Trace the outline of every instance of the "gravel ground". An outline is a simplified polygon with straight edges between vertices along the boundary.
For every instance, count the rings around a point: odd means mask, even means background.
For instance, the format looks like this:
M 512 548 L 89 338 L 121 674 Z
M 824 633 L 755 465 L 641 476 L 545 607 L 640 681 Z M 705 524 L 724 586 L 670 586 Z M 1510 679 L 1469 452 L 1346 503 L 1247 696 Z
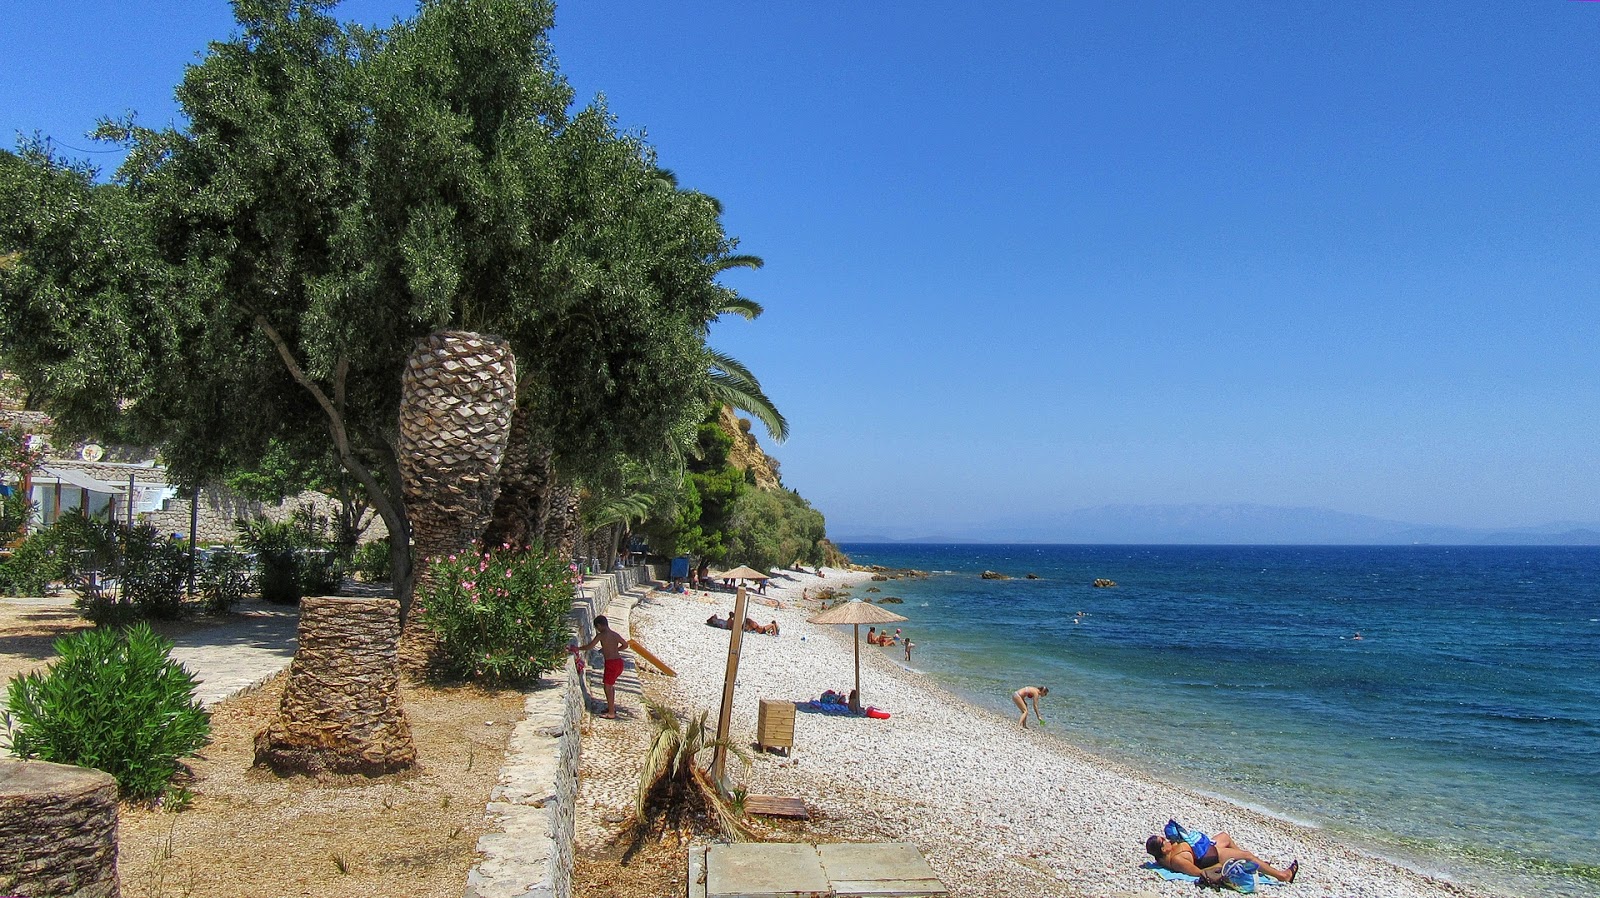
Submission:
M 863 701 L 894 712 L 888 721 L 797 712 L 792 758 L 760 753 L 740 777 L 750 792 L 804 797 L 816 816 L 812 829 L 822 840 L 906 840 L 918 845 L 955 896 L 1064 896 L 1193 895 L 1192 885 L 1162 881 L 1144 868 L 1143 840 L 1173 816 L 1195 830 L 1227 832 L 1269 862 L 1284 866 L 1300 858 L 1300 874 L 1284 895 L 1401 898 L 1479 894 L 1361 853 L 1309 829 L 1153 780 L 1146 775 L 964 702 L 899 664 L 899 649 L 861 646 Z M 852 628 L 808 624 L 816 603 L 801 599 L 802 593 L 862 581 L 868 574 L 830 571 L 825 579 L 797 573 L 775 582 L 768 595 L 783 608 L 753 603 L 748 615 L 762 623 L 777 619 L 782 636 L 744 635 L 731 735 L 736 743 L 753 744 L 759 698 L 805 701 L 828 689 L 849 688 L 853 679 Z M 679 676 L 659 680 L 669 701 L 683 713 L 719 707 L 729 633 L 705 625 L 708 614 L 729 612 L 731 595 L 700 592 L 683 595 L 655 593 L 633 611 L 633 629 Z

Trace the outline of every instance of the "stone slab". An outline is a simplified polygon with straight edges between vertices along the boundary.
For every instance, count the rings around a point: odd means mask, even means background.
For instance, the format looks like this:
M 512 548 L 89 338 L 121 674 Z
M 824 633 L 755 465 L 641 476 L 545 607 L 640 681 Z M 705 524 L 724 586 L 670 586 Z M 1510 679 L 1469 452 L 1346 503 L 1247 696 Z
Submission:
M 918 895 L 947 893 L 918 848 L 910 843 L 837 843 L 820 845 L 817 849 L 822 864 L 839 895 Z
M 816 849 L 809 844 L 787 843 L 742 843 L 712 845 L 706 849 L 706 898 L 820 898 L 834 894 Z

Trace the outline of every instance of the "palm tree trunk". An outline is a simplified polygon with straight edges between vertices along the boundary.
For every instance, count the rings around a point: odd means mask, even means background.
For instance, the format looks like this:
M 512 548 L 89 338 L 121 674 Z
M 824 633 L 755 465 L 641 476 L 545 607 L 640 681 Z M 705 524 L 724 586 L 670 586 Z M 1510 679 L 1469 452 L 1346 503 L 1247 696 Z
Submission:
M 418 343 L 408 360 L 403 374 L 398 455 L 403 494 L 411 528 L 417 579 L 426 581 L 430 559 L 470 550 L 483 535 L 499 490 L 501 459 L 507 443 L 515 397 L 515 363 L 508 342 L 498 337 L 458 331 L 437 331 Z
M 500 488 L 484 538 L 485 544 L 493 546 L 527 547 L 537 539 L 541 531 L 537 521 L 550 479 L 552 451 L 534 444 L 530 409 L 520 402 L 512 415 L 509 437 L 501 465 Z
M 381 775 L 409 768 L 416 762 L 416 752 L 400 696 L 397 642 L 400 632 L 398 603 L 390 599 L 308 597 L 302 602 L 299 641 L 277 718 L 255 738 L 255 762 L 281 773 L 342 773 Z

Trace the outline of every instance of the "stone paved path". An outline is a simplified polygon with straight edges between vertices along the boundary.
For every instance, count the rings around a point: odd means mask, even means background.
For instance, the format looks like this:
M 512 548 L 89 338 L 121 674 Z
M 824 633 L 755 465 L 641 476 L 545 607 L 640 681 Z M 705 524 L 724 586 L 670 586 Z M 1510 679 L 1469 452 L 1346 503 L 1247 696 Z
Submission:
M 197 697 L 207 707 L 266 681 L 288 666 L 297 646 L 298 608 L 247 602 L 242 611 L 219 623 L 204 618 L 160 628 L 172 632 L 168 637 L 174 644 L 172 657 L 187 667 L 198 679 Z M 76 614 L 71 597 L 34 598 L 7 598 L 0 598 L 0 612 L 19 614 L 56 612 Z M 48 636 L 29 639 L 27 653 L 16 656 L 26 668 L 52 660 Z
M 298 608 L 269 608 L 238 614 L 225 623 L 201 628 L 173 637 L 172 657 L 187 667 L 200 680 L 196 695 L 204 705 L 209 706 L 261 684 L 288 666 L 297 646 Z

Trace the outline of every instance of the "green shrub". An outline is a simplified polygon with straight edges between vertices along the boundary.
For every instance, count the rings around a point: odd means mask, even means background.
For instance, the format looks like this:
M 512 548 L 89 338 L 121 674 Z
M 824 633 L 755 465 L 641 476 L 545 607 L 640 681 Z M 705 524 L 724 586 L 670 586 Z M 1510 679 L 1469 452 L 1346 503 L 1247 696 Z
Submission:
M 379 539 L 361 545 L 354 554 L 351 564 L 352 568 L 365 582 L 380 582 L 389 580 L 391 576 L 391 568 L 390 545 L 387 539 Z
M 510 684 L 526 684 L 562 664 L 571 632 L 567 619 L 574 593 L 575 568 L 543 550 L 504 550 L 470 553 L 433 560 L 428 585 L 419 585 L 416 610 L 423 624 L 438 634 L 446 672 L 451 675 Z
M 300 573 L 299 549 L 308 548 L 313 538 L 304 528 L 291 521 L 276 522 L 265 519 L 238 522 L 240 541 L 256 554 L 258 585 L 262 600 L 279 604 L 297 604 L 304 594 Z
M 325 549 L 301 549 L 296 552 L 302 592 L 309 595 L 325 595 L 337 593 L 343 581 L 343 565 L 336 552 Z
M 194 697 L 195 678 L 169 656 L 171 645 L 142 623 L 124 632 L 97 628 L 57 640 L 54 647 L 59 657 L 47 670 L 13 678 L 9 684 L 6 722 L 11 731 L 11 750 L 17 757 L 97 768 L 113 775 L 125 797 L 154 798 L 164 793 L 181 766 L 180 759 L 192 755 L 209 741 L 209 716 Z
M 43 596 L 51 593 L 55 583 L 66 577 L 66 554 L 61 550 L 59 535 L 52 528 L 29 534 L 13 552 L 10 558 L 0 564 L 0 594 L 27 596 Z
M 170 540 L 151 525 L 141 525 L 131 529 L 123 528 L 121 532 L 119 576 L 121 600 L 134 604 L 143 619 L 172 619 L 182 614 L 188 568 L 188 556 L 184 546 Z
M 13 489 L 10 493 L 0 497 L 0 546 L 6 545 L 23 535 L 29 521 L 37 510 L 37 503 L 32 503 L 26 494 L 19 489 Z
M 220 550 L 211 553 L 199 566 L 197 573 L 198 586 L 205 603 L 206 610 L 213 613 L 225 613 L 255 589 L 255 579 L 251 560 L 242 553 L 230 550 Z

